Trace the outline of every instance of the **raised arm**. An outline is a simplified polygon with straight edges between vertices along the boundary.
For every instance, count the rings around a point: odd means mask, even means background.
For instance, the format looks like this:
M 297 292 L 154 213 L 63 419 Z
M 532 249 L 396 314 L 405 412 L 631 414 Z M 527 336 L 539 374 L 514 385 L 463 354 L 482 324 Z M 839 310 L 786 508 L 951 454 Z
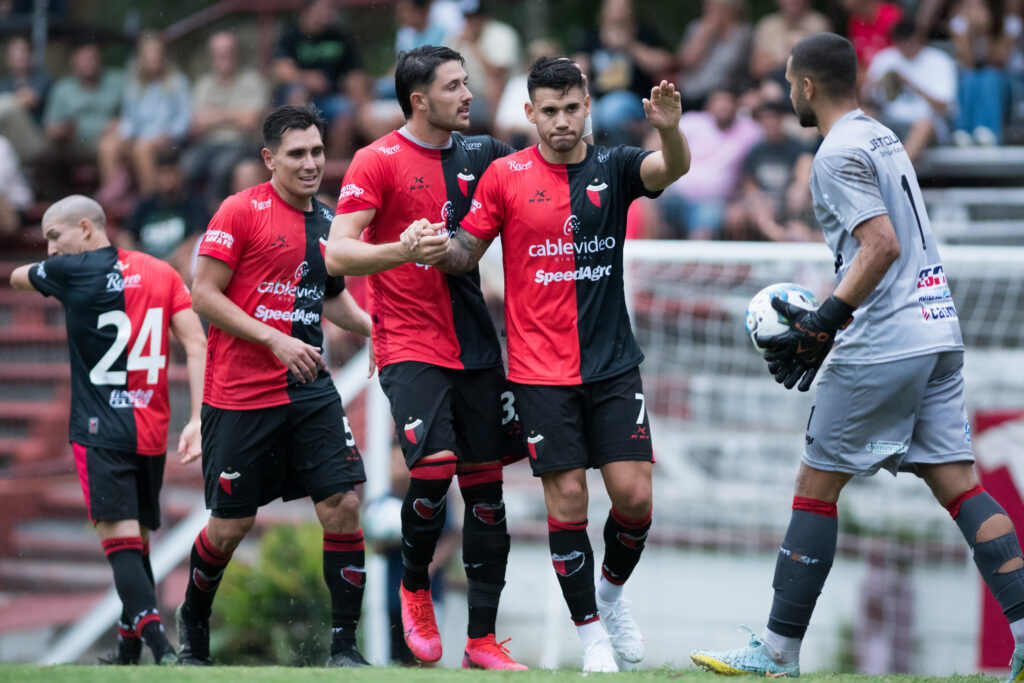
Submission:
M 201 457 L 201 409 L 203 394 L 207 345 L 206 336 L 199 318 L 193 310 L 183 309 L 174 314 L 170 321 L 171 331 L 185 349 L 190 395 L 190 417 L 179 438 L 178 451 L 182 464 L 189 463 Z
M 642 161 L 640 172 L 645 188 L 650 191 L 659 191 L 671 184 L 689 170 L 691 157 L 687 142 L 679 126 L 681 114 L 681 99 L 673 84 L 663 80 L 660 84 L 652 88 L 650 98 L 642 100 L 646 116 L 661 138 L 661 150 L 649 155 Z
M 210 256 L 200 255 L 197 261 L 196 273 L 193 282 L 193 309 L 215 326 L 236 337 L 267 346 L 299 381 L 310 381 L 316 378 L 319 369 L 326 367 L 319 349 L 253 318 L 227 297 L 224 292 L 233 275 L 233 270 L 224 262 Z

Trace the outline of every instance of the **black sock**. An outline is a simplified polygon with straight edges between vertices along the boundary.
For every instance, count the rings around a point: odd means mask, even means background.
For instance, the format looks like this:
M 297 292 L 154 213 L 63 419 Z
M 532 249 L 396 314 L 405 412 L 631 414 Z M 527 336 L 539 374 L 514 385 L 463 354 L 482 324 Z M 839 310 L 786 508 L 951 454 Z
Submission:
M 444 528 L 446 513 L 446 497 L 455 469 L 455 459 L 446 462 L 417 464 L 410 471 L 410 484 L 403 502 L 401 513 L 403 544 L 402 549 L 404 572 L 402 582 L 406 590 L 413 591 L 428 589 L 430 585 L 428 569 L 433 557 L 435 548 Z
M 143 566 L 150 583 L 155 587 L 156 583 L 150 559 L 150 547 L 148 539 L 144 539 L 142 545 Z
M 785 538 L 779 551 L 773 583 L 774 597 L 768 622 L 768 629 L 780 636 L 803 639 L 814 608 L 830 570 L 835 556 L 838 531 L 837 508 L 835 504 L 799 496 L 794 498 L 792 516 Z
M 561 522 L 548 515 L 549 544 L 552 562 L 573 622 L 578 626 L 598 619 L 595 593 L 593 552 L 587 533 L 587 519 L 576 522 Z
M 468 585 L 468 638 L 479 638 L 494 633 L 500 596 L 504 586 L 510 543 L 502 494 L 502 467 L 497 467 L 479 470 L 459 475 L 460 488 L 465 504 L 463 535 L 463 559 Z
M 217 549 L 209 540 L 206 527 L 197 536 L 191 551 L 189 579 L 182 611 L 188 620 L 209 620 L 214 598 L 225 568 L 231 557 L 231 553 L 225 553 Z
M 331 612 L 332 634 L 331 655 L 335 654 L 350 646 L 356 637 L 356 629 L 360 614 L 365 582 L 365 548 L 362 530 L 350 533 L 330 533 L 325 531 L 323 535 L 323 570 L 324 578 L 331 596 Z
M 147 576 L 143 564 L 142 541 L 140 536 L 108 538 L 102 541 L 102 545 L 113 570 L 115 587 L 122 602 L 124 611 L 129 615 L 130 628 L 150 646 L 157 662 L 165 652 L 170 650 L 156 607 L 156 600 L 154 587 Z
M 605 553 L 602 565 L 602 576 L 609 582 L 616 585 L 622 585 L 627 581 L 638 562 L 642 554 L 651 524 L 652 515 L 650 510 L 643 518 L 630 518 L 620 514 L 614 507 L 610 510 L 603 532 L 605 547 Z

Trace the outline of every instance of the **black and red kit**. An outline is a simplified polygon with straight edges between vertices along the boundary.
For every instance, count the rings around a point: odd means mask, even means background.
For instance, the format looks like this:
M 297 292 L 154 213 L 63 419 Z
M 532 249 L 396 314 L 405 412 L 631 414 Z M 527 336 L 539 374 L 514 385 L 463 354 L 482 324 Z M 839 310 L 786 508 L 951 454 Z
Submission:
M 628 146 L 609 148 L 588 146 L 585 160 L 574 164 L 552 164 L 544 160 L 536 145 L 494 162 L 485 174 L 462 227 L 479 239 L 491 240 L 501 235 L 505 280 L 505 320 L 508 340 L 509 380 L 520 384 L 575 385 L 611 378 L 639 365 L 644 358 L 632 332 L 626 306 L 623 283 L 623 247 L 628 207 L 639 196 L 654 197 L 661 193 L 645 189 L 640 174 L 641 161 L 652 152 Z
M 231 196 L 225 200 L 211 221 L 200 245 L 199 255 L 223 260 L 234 272 L 224 294 L 249 315 L 268 325 L 317 348 L 323 347 L 322 312 L 324 298 L 336 297 L 344 288 L 344 278 L 327 276 L 323 253 L 334 213 L 328 206 L 314 199 L 312 211 L 303 212 L 287 204 L 267 182 Z M 267 346 L 239 338 L 210 325 L 204 394 L 204 403 L 218 408 L 250 410 L 281 405 L 297 401 L 338 395 L 327 369 L 320 369 L 316 380 L 300 383 Z
M 110 246 L 77 254 L 52 256 L 29 270 L 29 280 L 36 290 L 64 304 L 72 380 L 70 440 L 77 444 L 155 456 L 166 452 L 170 410 L 167 380 L 168 344 L 167 333 L 172 315 L 191 306 L 191 298 L 179 274 L 169 264 L 146 254 Z
M 481 176 L 493 160 L 513 152 L 513 148 L 488 136 L 463 136 L 453 131 L 449 148 L 429 149 L 405 137 L 400 131 L 394 131 L 357 152 L 346 173 L 337 206 L 338 214 L 373 209 L 377 210 L 362 239 L 375 245 L 396 242 L 412 221 L 425 218 L 433 222 L 443 222 L 452 234 L 469 210 L 471 199 Z M 478 269 L 461 276 L 448 275 L 435 268 L 412 262 L 369 276 L 369 309 L 374 325 L 373 344 L 378 367 L 404 361 L 416 361 L 453 369 L 483 369 L 502 365 L 500 345 L 481 292 Z

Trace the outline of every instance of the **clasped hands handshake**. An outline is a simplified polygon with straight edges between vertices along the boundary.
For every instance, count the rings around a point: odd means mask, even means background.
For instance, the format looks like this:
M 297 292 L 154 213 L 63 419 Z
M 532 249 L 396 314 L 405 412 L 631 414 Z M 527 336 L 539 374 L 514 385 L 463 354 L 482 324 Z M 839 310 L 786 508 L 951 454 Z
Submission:
M 408 260 L 425 265 L 437 265 L 444 257 L 447 252 L 450 240 L 448 231 L 444 222 L 432 223 L 426 219 L 418 219 L 409 225 L 400 237 L 401 246 L 408 252 Z

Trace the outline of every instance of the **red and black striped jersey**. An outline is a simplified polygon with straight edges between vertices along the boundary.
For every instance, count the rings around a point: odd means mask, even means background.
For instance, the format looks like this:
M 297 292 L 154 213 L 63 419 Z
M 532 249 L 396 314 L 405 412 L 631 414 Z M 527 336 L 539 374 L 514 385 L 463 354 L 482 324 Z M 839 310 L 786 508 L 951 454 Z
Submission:
M 170 411 L 167 378 L 168 334 L 171 316 L 191 306 L 191 298 L 179 274 L 169 264 L 140 252 L 122 250 L 110 246 L 77 254 L 51 257 L 29 270 L 30 283 L 41 293 L 57 298 L 64 305 L 72 381 L 70 440 L 83 445 L 135 452 L 144 455 L 159 455 L 166 452 Z
M 411 222 L 421 218 L 445 223 L 452 234 L 468 211 L 477 182 L 492 160 L 515 151 L 509 146 L 488 136 L 464 136 L 452 132 L 452 145 L 445 149 L 428 149 L 394 131 L 357 152 L 346 173 L 337 206 L 338 214 L 373 208 L 377 211 L 362 238 L 372 244 L 396 242 Z M 432 267 L 408 263 L 368 277 L 369 309 L 372 318 L 374 351 L 379 367 L 402 361 L 417 361 L 454 369 L 479 369 L 501 365 L 501 349 L 482 294 L 478 269 L 461 276 L 448 275 Z
M 626 307 L 623 283 L 623 248 L 628 207 L 638 196 L 658 196 L 644 187 L 640 174 L 641 161 L 651 152 L 628 146 L 609 148 L 588 146 L 585 161 L 567 165 L 547 163 L 535 146 L 494 162 L 485 174 L 462 227 L 479 239 L 492 240 L 500 234 L 505 276 L 505 319 L 508 342 L 509 379 L 522 384 L 574 385 L 612 377 L 638 365 L 644 359 L 632 331 Z
M 326 240 L 334 214 L 328 206 L 314 199 L 312 211 L 303 212 L 286 203 L 267 182 L 226 198 L 210 223 L 200 245 L 199 255 L 220 259 L 234 271 L 224 294 L 249 315 L 262 322 L 318 348 L 323 346 L 322 311 L 324 298 L 336 296 L 344 289 L 344 278 L 328 277 L 324 259 Z M 300 383 L 267 346 L 239 338 L 210 325 L 204 394 L 204 403 L 223 409 L 258 409 L 337 393 L 330 375 L 324 368 L 312 382 Z

